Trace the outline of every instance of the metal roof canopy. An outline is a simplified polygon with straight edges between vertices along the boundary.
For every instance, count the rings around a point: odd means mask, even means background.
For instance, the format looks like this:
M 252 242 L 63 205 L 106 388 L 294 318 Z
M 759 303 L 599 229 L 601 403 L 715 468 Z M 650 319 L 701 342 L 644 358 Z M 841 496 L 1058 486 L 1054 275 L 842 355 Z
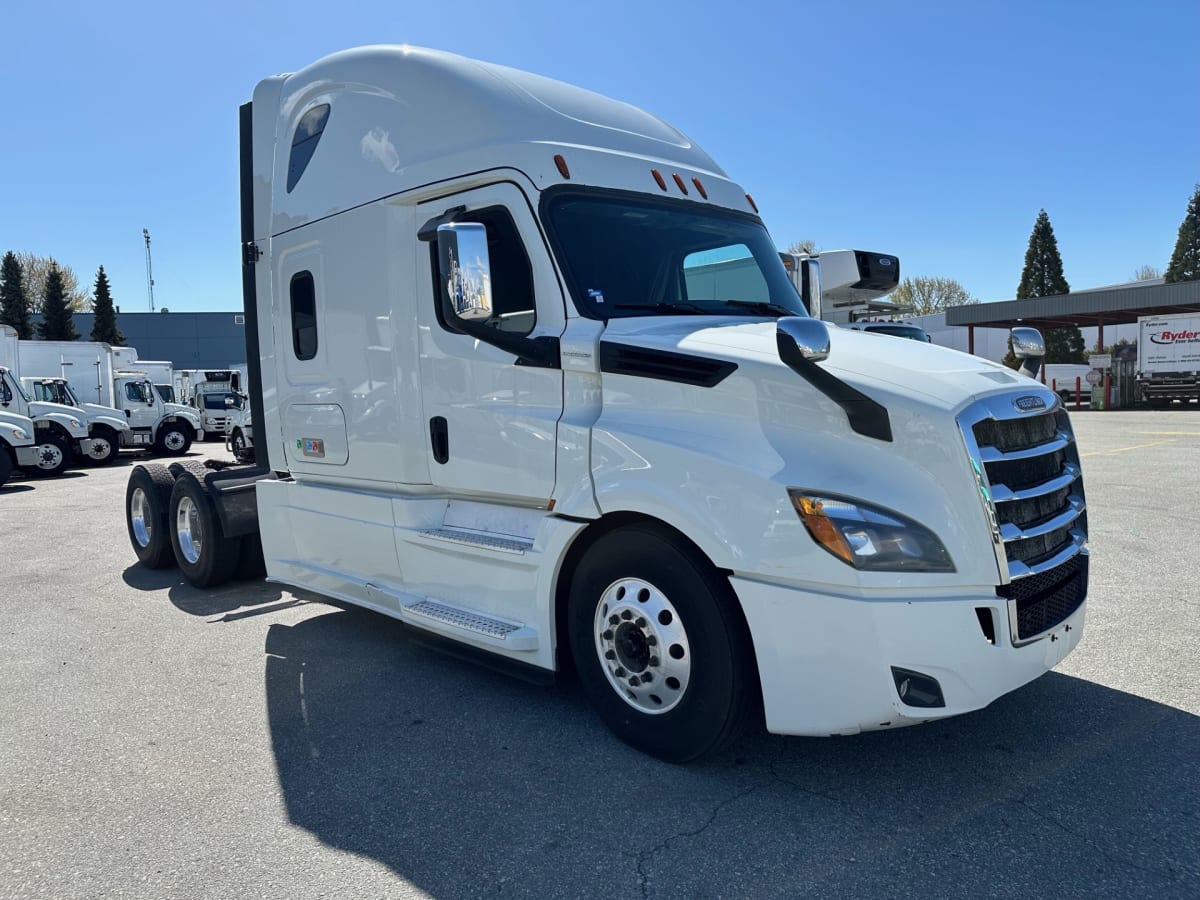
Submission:
M 1020 325 L 1047 328 L 1132 324 L 1141 316 L 1200 312 L 1200 281 L 1182 282 L 1168 284 L 1154 281 L 1087 290 L 1064 295 L 966 305 L 946 308 L 946 324 L 972 327 L 1009 328 Z

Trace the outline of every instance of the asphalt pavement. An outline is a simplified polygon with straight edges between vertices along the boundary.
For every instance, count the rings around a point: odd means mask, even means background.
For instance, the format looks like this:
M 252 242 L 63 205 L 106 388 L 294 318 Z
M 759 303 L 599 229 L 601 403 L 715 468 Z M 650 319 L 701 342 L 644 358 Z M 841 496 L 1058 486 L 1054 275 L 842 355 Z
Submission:
M 673 898 L 684 897 L 1200 897 L 1200 596 L 1196 539 L 1200 524 L 1200 411 L 1078 413 L 1091 531 L 1091 590 L 1084 641 L 1058 669 L 979 712 L 915 728 L 829 740 L 751 735 L 718 759 L 684 768 L 663 764 L 624 747 L 595 718 L 575 684 L 535 687 L 412 644 L 393 621 L 259 581 L 196 591 L 174 570 L 151 572 L 137 565 L 126 535 L 122 501 L 133 457 L 54 480 L 15 480 L 0 495 L 0 897 L 78 898 L 535 897 Z M 229 456 L 219 446 L 201 444 L 191 456 Z

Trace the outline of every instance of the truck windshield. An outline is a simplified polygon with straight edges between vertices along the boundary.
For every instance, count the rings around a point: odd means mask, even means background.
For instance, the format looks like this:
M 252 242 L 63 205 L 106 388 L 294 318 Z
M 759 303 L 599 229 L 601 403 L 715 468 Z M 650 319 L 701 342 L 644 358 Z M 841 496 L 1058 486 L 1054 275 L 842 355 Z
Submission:
M 31 398 L 16 378 L 11 376 L 1 379 L 7 382 L 10 381 L 14 390 L 23 398 L 26 403 L 31 402 Z
M 77 405 L 64 382 L 47 381 L 35 383 L 34 389 L 38 399 L 59 404 L 73 406 Z
M 624 196 L 562 193 L 549 200 L 549 226 L 578 308 L 583 314 L 600 319 L 661 315 L 808 316 L 765 228 L 754 218 L 706 206 Z
M 175 394 L 173 386 L 165 384 L 156 384 L 155 388 L 163 401 L 169 403 L 175 403 Z
M 232 393 L 208 393 L 204 395 L 203 402 L 204 408 L 210 410 L 225 410 L 230 408 L 241 409 L 241 399 L 239 395 Z M 227 405 L 226 398 L 233 398 L 233 402 L 232 406 Z

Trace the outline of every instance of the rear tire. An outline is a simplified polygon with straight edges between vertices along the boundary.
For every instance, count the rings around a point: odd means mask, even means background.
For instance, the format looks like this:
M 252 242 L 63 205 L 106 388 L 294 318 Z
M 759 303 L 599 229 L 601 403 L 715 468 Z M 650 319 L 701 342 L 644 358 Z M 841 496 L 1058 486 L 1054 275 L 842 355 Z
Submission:
M 192 475 L 184 474 L 176 481 L 172 491 L 168 518 L 172 550 L 179 566 L 188 582 L 198 588 L 216 587 L 229 581 L 237 566 L 240 554 L 240 539 L 225 537 L 214 503 L 202 484 Z
M 150 569 L 167 568 L 175 563 L 168 523 L 168 515 L 174 479 L 170 472 L 163 466 L 154 464 L 136 466 L 131 473 L 127 488 L 125 506 L 128 532 L 131 544 L 141 564 Z
M 632 747 L 671 763 L 685 763 L 719 751 L 739 734 L 759 707 L 755 660 L 749 634 L 728 581 L 688 542 L 668 530 L 637 524 L 605 535 L 585 553 L 572 579 L 567 610 L 571 652 L 583 688 L 602 719 L 615 734 Z
M 52 477 L 60 475 L 65 469 L 70 459 L 70 451 L 66 442 L 56 434 L 52 434 L 40 439 L 37 445 L 37 458 L 35 466 L 29 472 L 40 477 Z

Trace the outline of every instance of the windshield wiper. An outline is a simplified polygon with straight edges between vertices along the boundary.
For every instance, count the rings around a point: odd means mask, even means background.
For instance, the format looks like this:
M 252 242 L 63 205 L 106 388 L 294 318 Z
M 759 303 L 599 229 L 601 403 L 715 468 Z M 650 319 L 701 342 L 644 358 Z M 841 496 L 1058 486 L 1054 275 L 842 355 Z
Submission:
M 726 299 L 724 303 L 732 305 L 746 307 L 761 312 L 766 315 L 791 316 L 801 315 L 800 313 L 784 306 L 766 301 L 760 301 L 741 299 Z
M 709 315 L 720 314 L 693 304 L 678 302 L 676 303 L 646 304 L 613 304 L 613 309 L 632 310 L 644 310 L 657 312 L 663 314 L 694 314 Z

